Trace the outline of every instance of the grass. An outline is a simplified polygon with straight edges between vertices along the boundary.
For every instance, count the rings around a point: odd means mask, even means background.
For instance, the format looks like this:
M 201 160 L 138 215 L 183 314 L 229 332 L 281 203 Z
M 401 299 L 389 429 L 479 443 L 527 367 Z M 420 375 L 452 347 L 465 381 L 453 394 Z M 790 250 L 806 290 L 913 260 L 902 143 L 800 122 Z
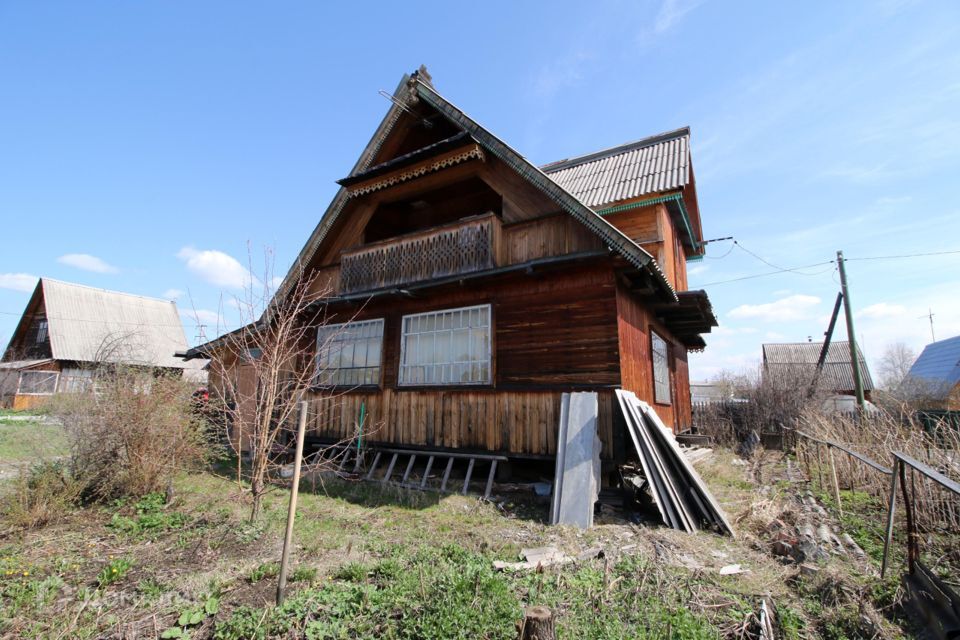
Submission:
M 827 637 L 817 617 L 833 611 L 818 603 L 817 585 L 795 586 L 790 574 L 746 532 L 738 541 L 706 533 L 688 535 L 658 527 L 640 527 L 612 518 L 586 531 L 544 525 L 545 507 L 520 495 L 496 505 L 469 497 L 386 490 L 370 484 L 332 481 L 314 488 L 306 482 L 301 493 L 287 599 L 283 607 L 272 607 L 288 495 L 279 490 L 267 495 L 260 523 L 246 523 L 249 504 L 232 480 L 205 472 L 179 476 L 172 505 L 158 494 L 105 507 L 79 508 L 60 523 L 0 538 L 0 636 L 32 638 L 162 635 L 169 638 L 381 637 L 386 638 L 515 638 L 524 607 L 542 603 L 555 611 L 560 638 L 739 638 L 751 628 L 761 594 L 770 594 L 780 611 L 783 636 L 791 639 Z M 757 498 L 747 468 L 731 465 L 730 455 L 718 450 L 701 470 L 734 520 Z M 515 560 L 520 548 L 553 545 L 572 555 L 591 547 L 603 547 L 608 557 L 518 573 L 494 571 L 493 560 Z M 735 576 L 719 576 L 720 566 L 741 562 L 751 572 Z M 836 615 L 839 630 L 846 619 Z
M 30 419 L 10 419 L 9 414 L 0 414 L 0 463 L 17 463 L 34 460 L 39 458 L 63 455 L 67 452 L 67 442 L 62 429 L 59 425 L 47 423 L 39 416 L 30 416 Z

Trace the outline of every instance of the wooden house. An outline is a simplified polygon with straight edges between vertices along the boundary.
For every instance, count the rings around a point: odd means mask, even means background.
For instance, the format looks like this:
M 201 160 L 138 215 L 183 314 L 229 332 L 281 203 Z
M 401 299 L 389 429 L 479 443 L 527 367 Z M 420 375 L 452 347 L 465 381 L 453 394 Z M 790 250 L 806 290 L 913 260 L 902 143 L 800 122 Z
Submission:
M 928 344 L 911 367 L 901 386 L 901 393 L 912 397 L 922 405 L 921 409 L 960 412 L 960 335 Z
M 762 345 L 763 369 L 763 376 L 773 384 L 795 389 L 799 380 L 805 383 L 813 381 L 823 347 L 822 342 L 801 342 L 799 343 L 770 343 Z M 836 341 L 829 344 L 820 373 L 816 376 L 818 390 L 846 396 L 855 396 L 854 374 L 851 359 L 850 345 L 848 341 Z M 865 398 L 870 401 L 874 385 L 867 363 L 858 347 L 857 351 Z
M 174 302 L 84 286 L 41 277 L 32 295 L 0 362 L 0 403 L 19 410 L 32 408 L 53 394 L 83 389 L 90 381 L 99 366 L 117 364 L 160 368 L 176 372 L 188 371 L 195 376 L 201 375 L 202 362 L 185 363 L 173 353 L 187 347 L 183 326 Z
M 605 461 L 624 453 L 623 429 L 616 429 L 614 389 L 627 388 L 653 405 L 666 424 L 678 430 L 692 423 L 687 352 L 705 348 L 702 335 L 717 324 L 706 292 L 687 290 L 686 263 L 703 255 L 703 241 L 687 127 L 595 153 L 537 167 L 438 93 L 423 67 L 400 82 L 391 107 L 305 245 L 277 294 L 280 299 L 303 277 L 312 277 L 317 291 L 329 286 L 329 295 L 315 305 L 318 341 L 338 331 L 336 354 L 314 354 L 325 374 L 316 380 L 317 390 L 335 388 L 339 394 L 315 394 L 308 429 L 315 441 L 337 441 L 352 436 L 362 407 L 369 424 L 380 425 L 368 443 L 401 448 L 490 452 L 517 459 L 550 459 L 555 453 L 561 393 L 574 390 L 598 391 L 600 403 L 599 427 Z M 187 357 L 208 356 L 228 362 L 223 339 L 190 350 Z

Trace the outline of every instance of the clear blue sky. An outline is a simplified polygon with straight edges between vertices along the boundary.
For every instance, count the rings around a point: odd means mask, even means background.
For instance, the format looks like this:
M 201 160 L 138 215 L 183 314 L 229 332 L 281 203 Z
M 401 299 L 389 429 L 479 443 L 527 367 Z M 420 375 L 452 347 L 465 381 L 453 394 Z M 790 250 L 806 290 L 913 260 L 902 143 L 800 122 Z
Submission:
M 0 341 L 6 344 L 38 275 L 152 296 L 175 296 L 186 316 L 193 305 L 214 335 L 220 306 L 228 329 L 239 321 L 231 305 L 251 254 L 260 276 L 265 246 L 273 252 L 277 274 L 285 272 L 389 105 L 376 91 L 393 90 L 403 73 L 427 63 L 439 91 L 538 164 L 690 124 L 705 236 L 735 236 L 743 248 L 717 242 L 692 269 L 691 286 L 707 288 L 722 326 L 691 364 L 695 379 L 756 363 L 762 341 L 815 339 L 823 332 L 838 284 L 831 264 L 761 278 L 713 284 L 775 270 L 744 249 L 781 268 L 828 262 L 840 248 L 851 258 L 960 249 L 960 4 L 953 2 L 738 3 L 670 0 L 652 2 L 483 2 L 457 8 L 456 3 L 0 2 L 0 215 L 5 243 L 0 256 Z M 960 334 L 960 253 L 936 257 L 850 262 L 849 270 L 864 348 L 872 359 L 895 339 L 919 348 L 930 339 L 927 309 L 933 309 L 937 338 Z M 186 319 L 187 338 L 193 339 L 196 322 Z

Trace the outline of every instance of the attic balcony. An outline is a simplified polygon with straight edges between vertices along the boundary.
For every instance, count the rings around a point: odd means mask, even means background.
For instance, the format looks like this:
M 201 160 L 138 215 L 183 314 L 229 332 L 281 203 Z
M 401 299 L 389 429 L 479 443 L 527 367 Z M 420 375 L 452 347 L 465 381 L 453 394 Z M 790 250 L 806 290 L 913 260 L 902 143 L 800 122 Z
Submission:
M 341 295 L 401 286 L 440 278 L 467 274 L 497 267 L 501 233 L 501 220 L 493 212 L 462 219 L 456 222 L 368 244 L 341 254 L 340 277 Z

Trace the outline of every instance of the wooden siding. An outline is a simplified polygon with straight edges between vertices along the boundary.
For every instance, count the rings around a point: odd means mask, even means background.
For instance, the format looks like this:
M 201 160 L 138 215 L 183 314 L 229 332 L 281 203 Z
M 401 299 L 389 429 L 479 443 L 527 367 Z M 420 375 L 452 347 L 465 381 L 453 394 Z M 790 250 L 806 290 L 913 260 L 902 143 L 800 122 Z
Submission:
M 690 390 L 686 348 L 672 337 L 671 333 L 621 284 L 617 290 L 617 304 L 620 369 L 623 388 L 635 392 L 639 398 L 651 404 L 665 424 L 677 430 L 685 428 L 691 424 Z M 662 404 L 654 402 L 653 361 L 651 355 L 650 330 L 656 331 L 668 344 L 669 351 L 671 398 L 671 404 Z
M 568 215 L 562 213 L 514 224 L 504 227 L 504 252 L 503 263 L 508 265 L 521 263 L 535 259 L 603 249 L 603 242 L 580 223 Z
M 655 258 L 668 281 L 678 291 L 685 291 L 688 287 L 686 267 L 686 254 L 665 204 L 660 203 L 607 215 L 605 219 L 639 244 Z
M 329 441 L 340 441 L 356 438 L 361 405 L 365 407 L 364 442 L 417 447 L 501 452 L 516 455 L 555 456 L 561 391 L 429 390 L 412 391 L 387 389 L 383 391 L 356 392 L 334 395 L 315 393 L 309 397 L 310 406 L 308 426 L 309 435 Z M 613 453 L 613 390 L 602 390 L 599 394 L 599 434 L 603 444 L 602 457 L 610 459 Z

